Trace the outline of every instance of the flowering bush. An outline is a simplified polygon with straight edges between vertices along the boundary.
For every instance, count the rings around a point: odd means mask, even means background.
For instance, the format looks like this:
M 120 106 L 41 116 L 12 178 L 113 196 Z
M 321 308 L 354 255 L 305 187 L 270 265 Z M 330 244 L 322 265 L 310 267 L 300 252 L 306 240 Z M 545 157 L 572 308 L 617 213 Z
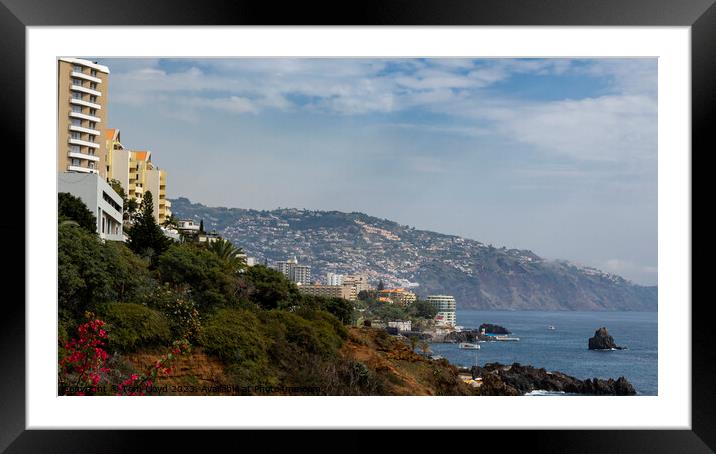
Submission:
M 77 329 L 78 337 L 63 344 L 64 356 L 59 360 L 60 391 L 79 395 L 83 395 L 88 392 L 97 393 L 97 387 L 104 376 L 110 371 L 105 365 L 108 356 L 103 347 L 108 334 L 104 328 L 105 322 L 96 318 L 81 325 Z M 90 319 L 94 316 L 90 314 Z
M 106 344 L 108 333 L 106 329 L 106 323 L 102 320 L 94 318 L 94 314 L 89 313 L 85 315 L 91 320 L 77 327 L 78 338 L 74 338 L 67 342 L 61 343 L 60 356 L 58 365 L 59 383 L 59 394 L 66 395 L 107 394 L 111 392 L 117 395 L 143 395 L 154 390 L 158 380 L 168 377 L 172 374 L 171 362 L 179 355 L 188 353 L 190 347 L 189 342 L 184 339 L 174 342 L 170 351 L 159 359 L 142 374 L 132 373 L 117 385 L 111 383 L 112 372 L 111 368 L 107 367 L 109 356 L 103 348 Z

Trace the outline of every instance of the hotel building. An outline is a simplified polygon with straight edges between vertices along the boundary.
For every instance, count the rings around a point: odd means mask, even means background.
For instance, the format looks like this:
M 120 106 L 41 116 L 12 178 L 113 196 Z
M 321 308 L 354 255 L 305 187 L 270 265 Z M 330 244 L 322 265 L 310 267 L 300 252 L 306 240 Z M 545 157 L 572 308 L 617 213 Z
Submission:
M 456 303 L 453 296 L 445 295 L 431 295 L 433 296 L 428 296 L 427 301 L 433 305 L 437 309 L 437 313 L 435 319 L 438 325 L 444 325 L 454 327 L 456 323 Z
M 339 285 L 322 285 L 318 284 L 314 285 L 307 284 L 298 286 L 299 291 L 304 294 L 325 297 L 335 297 L 349 300 L 351 291 L 350 287 Z
M 58 159 L 58 172 L 75 172 L 99 174 L 102 178 L 106 178 L 106 168 L 105 155 L 102 145 L 101 130 L 106 124 L 109 68 L 87 60 L 75 58 L 59 58 L 58 63 L 58 139 L 57 147 Z
M 406 306 L 415 302 L 417 298 L 415 294 L 402 288 L 396 289 L 389 289 L 378 291 L 377 296 L 386 298 L 390 300 L 394 304 L 402 306 Z

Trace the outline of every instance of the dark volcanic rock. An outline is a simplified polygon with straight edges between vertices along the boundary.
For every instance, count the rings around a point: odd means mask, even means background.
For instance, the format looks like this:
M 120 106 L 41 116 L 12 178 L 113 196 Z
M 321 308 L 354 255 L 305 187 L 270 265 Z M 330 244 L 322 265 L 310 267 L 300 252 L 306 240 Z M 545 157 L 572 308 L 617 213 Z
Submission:
M 612 336 L 608 332 L 607 327 L 600 327 L 595 333 L 594 337 L 588 339 L 588 348 L 591 350 L 604 350 L 619 349 L 623 349 L 626 347 L 617 346 Z
M 456 332 L 456 331 L 448 333 L 445 337 L 444 341 L 447 342 L 461 343 L 464 342 L 472 343 L 476 342 L 479 338 L 479 333 L 474 330 L 463 330 L 465 331 Z
M 501 326 L 487 323 L 484 323 L 480 325 L 479 330 L 480 330 L 484 329 L 486 334 L 510 334 L 511 332 L 505 328 Z
M 478 392 L 483 395 L 523 395 L 532 391 L 539 390 L 576 394 L 597 395 L 635 395 L 636 391 L 631 384 L 624 377 L 620 377 L 616 380 L 612 379 L 588 379 L 583 381 L 560 372 L 550 372 L 542 368 L 535 368 L 531 366 L 515 363 L 511 365 L 505 365 L 498 363 L 489 363 L 482 367 L 473 365 L 472 372 L 474 378 L 481 377 L 484 385 L 489 384 L 484 390 L 480 387 Z

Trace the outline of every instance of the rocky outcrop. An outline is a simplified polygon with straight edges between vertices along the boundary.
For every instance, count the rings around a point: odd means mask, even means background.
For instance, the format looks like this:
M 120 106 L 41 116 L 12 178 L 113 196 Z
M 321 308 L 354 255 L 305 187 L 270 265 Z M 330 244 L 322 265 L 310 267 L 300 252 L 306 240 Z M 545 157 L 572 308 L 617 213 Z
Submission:
M 600 327 L 595 333 L 594 337 L 588 339 L 588 348 L 591 350 L 619 350 L 627 348 L 625 347 L 616 345 L 616 344 L 613 338 L 609 333 L 606 327 Z
M 454 343 L 460 343 L 464 342 L 473 343 L 479 340 L 479 332 L 475 330 L 464 330 L 459 332 L 451 332 L 445 335 L 443 342 Z
M 489 363 L 482 367 L 473 365 L 472 372 L 473 378 L 481 378 L 483 383 L 477 391 L 482 395 L 523 395 L 536 390 L 560 392 L 571 394 L 598 395 L 635 395 L 636 391 L 626 378 L 622 377 L 615 379 L 592 379 L 580 380 L 574 377 L 558 372 L 550 372 L 542 368 L 536 368 L 515 363 L 511 365 L 505 365 L 498 363 Z
M 485 330 L 485 334 L 510 334 L 511 332 L 505 328 L 499 325 L 484 323 L 479 326 L 479 331 Z

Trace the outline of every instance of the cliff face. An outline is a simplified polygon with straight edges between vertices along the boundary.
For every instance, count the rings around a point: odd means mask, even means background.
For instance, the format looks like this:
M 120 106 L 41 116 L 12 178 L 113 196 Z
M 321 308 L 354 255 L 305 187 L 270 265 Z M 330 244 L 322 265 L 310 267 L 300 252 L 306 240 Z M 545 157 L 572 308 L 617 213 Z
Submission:
M 408 286 L 424 297 L 430 294 L 452 294 L 461 308 L 524 310 L 621 310 L 652 311 L 657 309 L 657 288 L 636 285 L 618 276 L 563 261 L 548 261 L 527 250 L 498 248 L 470 239 L 421 230 L 364 214 L 287 209 L 264 211 L 208 207 L 180 198 L 172 201 L 172 210 L 177 217 L 204 221 L 207 230 L 215 229 L 251 256 L 270 263 L 296 256 L 300 262 L 311 266 L 312 277 L 323 278 L 328 271 L 345 274 L 364 273 L 375 283 L 382 279 L 387 286 Z

